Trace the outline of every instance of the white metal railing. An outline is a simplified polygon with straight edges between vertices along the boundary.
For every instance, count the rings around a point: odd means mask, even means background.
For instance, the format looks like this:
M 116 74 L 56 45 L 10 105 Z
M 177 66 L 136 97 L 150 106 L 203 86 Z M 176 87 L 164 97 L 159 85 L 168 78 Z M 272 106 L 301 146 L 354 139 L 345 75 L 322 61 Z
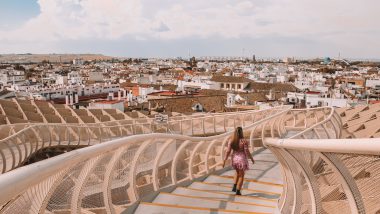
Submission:
M 3 207 L 0 212 L 7 213 L 43 213 L 60 212 L 81 213 L 87 211 L 114 213 L 117 210 L 124 209 L 140 199 L 164 188 L 169 188 L 188 181 L 204 176 L 221 169 L 221 163 L 225 154 L 225 147 L 236 125 L 243 126 L 243 131 L 251 136 L 269 131 L 273 137 L 279 137 L 279 127 L 276 121 L 280 121 L 292 108 L 288 106 L 284 106 L 262 111 L 255 111 L 260 113 L 243 112 L 230 117 L 241 118 L 232 120 L 224 119 L 219 121 L 217 117 L 211 118 L 212 124 L 218 124 L 210 127 L 213 132 L 220 130 L 225 133 L 208 137 L 197 137 L 180 134 L 153 133 L 135 135 L 114 140 L 80 149 L 10 171 L 0 176 L 0 203 Z M 209 130 L 208 121 L 202 118 L 200 123 L 193 120 L 191 128 L 182 123 L 182 132 L 190 128 L 192 134 L 196 130 Z M 275 125 L 277 131 L 273 131 L 267 124 Z
M 284 181 L 284 191 L 279 202 L 279 207 L 283 213 L 376 213 L 380 211 L 379 187 L 380 177 L 380 139 L 339 139 L 342 123 L 332 108 L 331 111 L 324 120 L 309 127 L 303 131 L 287 139 L 274 138 L 270 136 L 263 139 L 264 143 L 278 159 L 282 166 Z
M 316 115 L 315 116 L 315 123 L 311 124 L 305 123 L 304 130 L 290 137 L 294 139 L 299 138 L 307 139 L 322 138 L 340 138 L 341 134 L 342 123 L 340 118 L 337 112 L 333 108 L 323 107 L 313 109 L 309 110 L 301 110 L 301 112 L 312 112 L 315 114 L 319 111 L 322 115 L 321 119 Z

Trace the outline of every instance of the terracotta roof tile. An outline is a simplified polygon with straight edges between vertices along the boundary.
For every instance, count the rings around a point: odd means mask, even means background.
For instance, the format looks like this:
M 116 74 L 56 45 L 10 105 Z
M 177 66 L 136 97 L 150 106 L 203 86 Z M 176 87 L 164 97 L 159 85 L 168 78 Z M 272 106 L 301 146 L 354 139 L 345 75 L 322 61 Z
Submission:
M 238 83 L 247 83 L 251 81 L 250 79 L 243 77 L 227 76 L 220 76 L 214 75 L 211 79 L 211 81 L 217 82 L 221 82 Z
M 203 107 L 205 112 L 214 111 L 220 112 L 225 110 L 224 109 L 226 101 L 226 96 L 224 95 L 221 95 L 217 96 L 199 96 L 195 97 L 191 96 L 187 97 L 173 98 L 162 99 L 150 100 L 151 104 L 151 106 L 163 107 L 164 108 L 166 112 L 174 112 L 185 113 L 194 112 L 192 108 L 191 108 L 193 104 L 198 103 L 200 103 Z
M 267 91 L 272 90 L 276 91 L 289 92 L 296 92 L 297 90 L 297 89 L 294 85 L 290 84 L 282 83 L 262 83 L 251 81 L 245 89 L 245 90 L 262 91 Z

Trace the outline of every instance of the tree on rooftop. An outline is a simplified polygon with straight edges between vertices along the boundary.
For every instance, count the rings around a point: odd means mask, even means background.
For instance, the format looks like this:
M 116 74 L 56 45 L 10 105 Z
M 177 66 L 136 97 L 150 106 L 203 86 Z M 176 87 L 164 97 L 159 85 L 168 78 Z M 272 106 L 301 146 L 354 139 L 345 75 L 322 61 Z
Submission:
M 132 59 L 130 58 L 123 60 L 123 63 L 128 64 L 132 64 Z
M 17 63 L 14 67 L 15 70 L 24 71 L 25 71 L 25 68 L 22 66 L 18 64 Z
M 50 61 L 46 59 L 45 59 L 43 60 L 42 60 L 41 64 L 45 65 L 50 64 Z

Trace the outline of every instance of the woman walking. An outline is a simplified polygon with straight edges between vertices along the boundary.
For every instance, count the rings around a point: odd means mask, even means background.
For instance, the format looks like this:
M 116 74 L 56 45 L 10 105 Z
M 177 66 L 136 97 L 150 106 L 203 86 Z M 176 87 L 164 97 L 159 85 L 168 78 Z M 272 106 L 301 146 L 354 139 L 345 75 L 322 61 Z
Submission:
M 245 171 L 249 169 L 248 158 L 252 161 L 253 165 L 254 164 L 254 160 L 248 148 L 248 142 L 244 139 L 242 127 L 237 127 L 234 133 L 232 140 L 228 143 L 228 147 L 226 156 L 223 163 L 223 169 L 225 165 L 225 164 L 231 153 L 232 152 L 231 158 L 232 162 L 232 166 L 236 171 L 234 178 L 234 183 L 232 191 L 236 192 L 236 195 L 241 195 L 241 190 L 244 180 Z

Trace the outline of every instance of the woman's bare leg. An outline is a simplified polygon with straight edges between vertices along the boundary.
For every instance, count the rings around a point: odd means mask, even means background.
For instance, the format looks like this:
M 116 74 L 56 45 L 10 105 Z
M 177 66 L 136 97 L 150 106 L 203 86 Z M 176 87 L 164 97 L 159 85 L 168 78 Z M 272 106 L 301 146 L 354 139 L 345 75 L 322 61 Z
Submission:
M 234 182 L 232 190 L 234 192 L 236 192 L 238 179 L 238 170 L 235 170 L 234 179 L 233 178 Z
M 239 193 L 242 188 L 243 183 L 244 181 L 244 177 L 245 173 L 244 170 L 239 170 L 239 174 L 237 186 L 237 190 L 239 190 Z
M 237 184 L 238 180 L 238 170 L 235 171 L 234 180 L 234 184 Z

